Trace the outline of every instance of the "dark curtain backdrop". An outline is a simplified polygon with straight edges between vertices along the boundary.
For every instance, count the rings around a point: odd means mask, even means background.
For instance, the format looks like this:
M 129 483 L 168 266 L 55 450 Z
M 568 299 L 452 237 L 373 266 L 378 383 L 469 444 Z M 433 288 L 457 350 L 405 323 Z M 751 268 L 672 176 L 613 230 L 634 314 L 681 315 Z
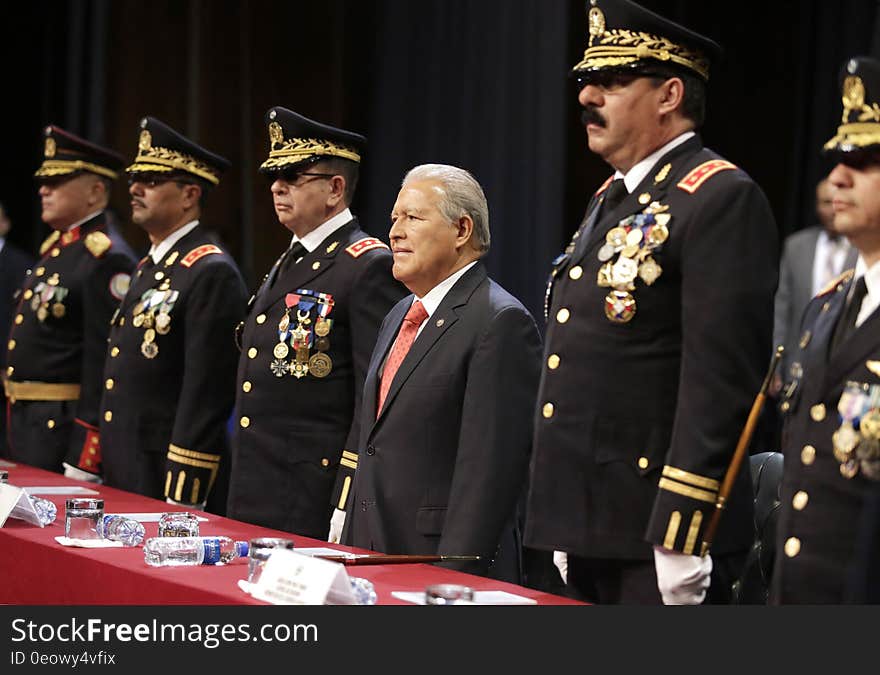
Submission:
M 589 153 L 568 68 L 579 59 L 586 42 L 585 2 L 573 0 L 328 0 L 322 3 L 286 0 L 51 0 L 38 3 L 5 3 L 0 9 L 0 123 L 4 138 L 0 177 L 0 197 L 13 219 L 12 239 L 34 251 L 48 231 L 40 220 L 32 174 L 40 160 L 42 126 L 52 122 L 134 156 L 139 118 L 154 114 L 234 162 L 210 201 L 204 221 L 229 246 L 253 286 L 290 237 L 274 218 L 265 182 L 255 171 L 269 148 L 263 114 L 271 105 L 283 105 L 314 118 L 364 133 L 370 139 L 354 209 L 370 232 L 387 240 L 388 215 L 405 170 L 424 162 L 454 163 L 473 171 L 489 197 L 493 243 L 488 261 L 490 273 L 538 315 L 549 263 L 577 226 L 589 196 L 610 172 L 608 166 Z M 767 192 L 783 236 L 813 222 L 813 185 L 829 168 L 818 151 L 839 122 L 840 96 L 836 75 L 847 56 L 880 53 L 880 13 L 877 0 L 706 2 L 702 0 L 644 0 L 645 5 L 714 38 L 725 47 L 725 59 L 713 69 L 704 141 L 750 173 Z M 112 202 L 124 234 L 139 251 L 146 250 L 146 237 L 130 223 L 125 186 L 120 182 Z

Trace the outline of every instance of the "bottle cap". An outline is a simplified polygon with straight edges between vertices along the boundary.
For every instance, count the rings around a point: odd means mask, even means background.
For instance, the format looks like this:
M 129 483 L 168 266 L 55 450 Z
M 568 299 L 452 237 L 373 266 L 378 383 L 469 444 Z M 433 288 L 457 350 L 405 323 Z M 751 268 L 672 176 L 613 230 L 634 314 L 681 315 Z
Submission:
M 66 500 L 66 509 L 93 510 L 103 510 L 104 506 L 104 499 L 82 498 L 72 498 Z

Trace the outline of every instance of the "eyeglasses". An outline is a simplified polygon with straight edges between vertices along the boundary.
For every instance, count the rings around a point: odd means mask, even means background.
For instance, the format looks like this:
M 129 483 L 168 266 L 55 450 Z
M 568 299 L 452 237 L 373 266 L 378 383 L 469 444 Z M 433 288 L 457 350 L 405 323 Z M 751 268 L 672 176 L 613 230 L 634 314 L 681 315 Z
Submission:
M 841 164 L 857 171 L 862 171 L 872 166 L 880 166 L 880 151 L 872 150 L 858 150 L 846 153 L 840 152 L 836 154 L 837 161 Z
M 174 182 L 180 185 L 188 184 L 179 176 L 156 174 L 132 174 L 128 178 L 127 183 L 130 188 L 134 183 L 139 183 L 148 188 L 152 189 L 169 182 Z
M 606 90 L 610 90 L 625 87 L 629 85 L 637 79 L 644 78 L 666 80 L 668 76 L 657 73 L 637 71 L 635 72 L 629 72 L 614 70 L 601 70 L 587 73 L 578 73 L 575 77 L 575 83 L 578 91 L 589 85 Z
M 270 180 L 274 182 L 275 178 L 279 178 L 289 184 L 298 187 L 312 181 L 300 181 L 301 177 L 311 177 L 315 179 L 320 178 L 331 178 L 337 175 L 332 173 L 310 172 L 300 172 L 292 170 L 290 171 L 282 171 L 275 175 L 274 177 L 270 176 Z

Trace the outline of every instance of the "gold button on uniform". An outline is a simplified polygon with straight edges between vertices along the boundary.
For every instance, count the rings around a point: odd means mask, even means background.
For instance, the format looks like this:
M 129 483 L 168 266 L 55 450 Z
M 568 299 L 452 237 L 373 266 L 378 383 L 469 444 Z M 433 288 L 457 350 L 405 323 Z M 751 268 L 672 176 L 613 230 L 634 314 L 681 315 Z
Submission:
M 643 470 L 648 468 L 649 464 L 649 460 L 645 457 L 640 457 L 638 460 L 638 467 Z
M 119 348 L 114 346 L 111 350 L 110 355 L 111 353 L 111 357 L 117 357 L 120 352 Z
M 120 327 L 125 325 L 125 317 L 120 317 L 119 320 L 119 325 Z
M 40 266 L 42 267 L 38 267 L 35 271 L 35 275 L 38 276 L 42 276 L 45 272 L 45 267 Z
M 787 412 L 790 408 L 790 403 L 789 401 L 785 401 L 781 404 L 780 408 L 783 413 Z
M 826 416 L 826 409 L 824 405 L 820 403 L 815 405 L 811 407 L 810 411 L 810 415 L 813 420 L 817 422 L 820 422 L 824 420 Z
M 255 347 L 251 347 L 248 351 L 248 356 L 251 360 L 252 359 L 256 358 L 258 351 Z
M 54 420 L 53 419 L 49 419 L 46 424 L 48 429 L 52 429 L 54 428 L 56 424 Z
M 561 308 L 557 313 L 556 318 L 559 323 L 565 323 L 569 320 L 570 316 L 570 311 L 566 308 Z
M 261 314 L 256 317 L 256 323 L 258 324 L 264 324 L 267 318 L 265 314 Z
M 815 460 L 816 454 L 816 450 L 814 446 L 810 445 L 803 446 L 801 453 L 801 460 L 804 465 L 808 466 L 813 464 Z
M 7 369 L 7 376 L 10 377 L 11 377 L 14 371 L 14 367 L 10 366 Z
M 322 466 L 325 467 L 329 466 L 330 463 L 328 459 L 326 458 L 322 458 L 321 463 Z
M 242 385 L 242 390 L 246 393 L 250 392 L 252 387 L 252 385 L 250 381 L 245 381 Z
M 52 250 L 50 255 L 53 257 L 58 257 L 59 253 L 60 255 L 60 250 L 57 248 L 52 249 Z
M 558 368 L 560 364 L 560 357 L 555 354 L 551 354 L 548 358 L 547 364 L 549 369 L 554 370 Z
M 569 277 L 573 280 L 577 280 L 581 278 L 583 274 L 583 270 L 581 266 L 575 266 L 570 269 L 569 273 Z
M 796 557 L 799 553 L 801 549 L 801 543 L 799 539 L 795 537 L 791 537 L 786 540 L 784 547 L 785 555 L 791 558 Z
M 114 386 L 114 379 L 110 378 L 106 380 L 105 385 L 106 389 L 108 390 L 112 390 Z
M 321 264 L 319 261 L 315 261 L 312 265 L 312 269 L 314 270 L 318 270 L 320 268 Z
M 250 423 L 250 419 L 246 416 L 242 416 L 240 420 L 240 425 L 243 429 L 248 427 Z
M 805 331 L 800 340 L 799 343 L 800 348 L 802 349 L 806 348 L 809 343 L 812 335 L 810 330 Z
M 548 419 L 552 417 L 554 413 L 554 404 L 547 402 L 543 407 L 542 411 L 543 417 Z
M 109 423 L 112 419 L 112 411 L 109 410 L 105 412 L 104 416 L 104 420 Z
M 798 511 L 802 511 L 806 506 L 809 500 L 808 494 L 803 491 L 798 491 L 794 496 L 792 500 L 792 505 L 794 509 Z
M 28 301 L 33 295 L 33 290 L 29 289 L 24 292 L 23 298 Z
M 18 325 L 22 324 L 23 320 L 23 315 L 21 314 L 16 315 L 16 316 L 14 321 L 16 325 Z
M 9 351 L 14 350 L 16 345 L 16 341 L 14 339 L 10 339 L 8 342 L 8 349 Z

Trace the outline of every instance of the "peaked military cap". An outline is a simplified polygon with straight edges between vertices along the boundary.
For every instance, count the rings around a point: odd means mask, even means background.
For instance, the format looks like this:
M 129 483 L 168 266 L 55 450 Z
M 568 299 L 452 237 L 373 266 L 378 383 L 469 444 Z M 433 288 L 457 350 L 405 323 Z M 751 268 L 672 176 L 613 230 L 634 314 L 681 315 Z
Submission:
M 84 171 L 115 180 L 125 163 L 124 157 L 113 151 L 81 138 L 54 125 L 48 125 L 44 131 L 45 138 L 42 163 L 33 176 L 39 179 L 46 179 L 73 174 Z
M 125 169 L 127 174 L 180 172 L 188 173 L 217 186 L 221 175 L 230 165 L 228 160 L 203 148 L 159 120 L 148 116 L 141 119 L 137 155 L 133 163 Z
M 677 66 L 691 72 L 708 82 L 710 65 L 722 55 L 721 47 L 710 39 L 652 12 L 629 0 L 591 0 L 588 13 L 589 41 L 583 59 L 573 67 L 572 74 L 587 79 L 591 73 L 613 69 L 626 72 L 647 72 L 658 65 Z
M 840 77 L 843 109 L 841 121 L 836 135 L 824 145 L 824 150 L 833 154 L 846 154 L 867 151 L 880 151 L 880 61 L 866 57 L 855 57 L 848 60 L 841 70 Z
M 366 140 L 364 136 L 314 121 L 283 107 L 275 106 L 268 111 L 266 115 L 270 145 L 269 158 L 260 165 L 260 172 L 270 173 L 313 163 L 328 157 L 339 157 L 359 164 Z

